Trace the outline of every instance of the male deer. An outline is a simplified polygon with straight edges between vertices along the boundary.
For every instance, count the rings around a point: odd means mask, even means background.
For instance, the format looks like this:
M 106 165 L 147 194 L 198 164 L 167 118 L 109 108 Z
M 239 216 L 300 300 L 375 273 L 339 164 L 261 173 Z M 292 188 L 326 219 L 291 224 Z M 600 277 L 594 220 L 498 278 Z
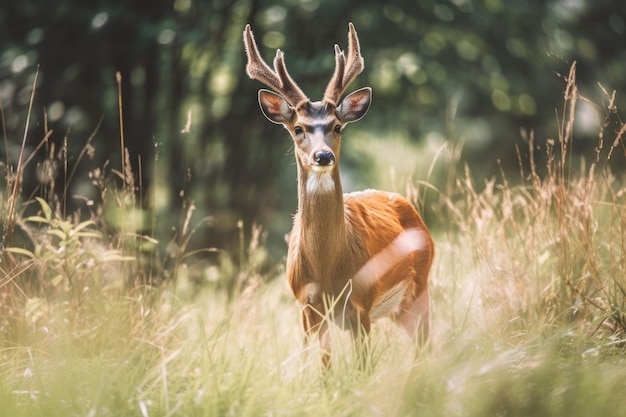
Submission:
M 330 316 L 342 328 L 349 328 L 357 338 L 369 332 L 371 320 L 389 315 L 412 336 L 425 340 L 429 331 L 429 299 L 427 281 L 434 252 L 433 241 L 422 219 L 410 202 L 397 194 L 372 190 L 343 194 L 339 167 L 342 130 L 347 124 L 362 119 L 370 106 L 372 91 L 369 87 L 360 89 L 339 100 L 349 84 L 365 68 L 355 27 L 350 22 L 348 56 L 335 44 L 335 72 L 325 91 L 322 101 L 311 102 L 287 72 L 282 51 L 278 50 L 274 62 L 274 71 L 267 65 L 259 53 L 250 25 L 245 27 L 244 40 L 248 61 L 246 69 L 249 76 L 264 83 L 280 94 L 263 89 L 259 91 L 259 102 L 262 112 L 271 122 L 283 125 L 289 132 L 295 145 L 298 180 L 298 208 L 288 242 L 287 277 L 294 295 L 302 308 L 302 321 L 307 337 L 318 331 L 325 366 L 330 364 L 331 349 L 328 329 Z

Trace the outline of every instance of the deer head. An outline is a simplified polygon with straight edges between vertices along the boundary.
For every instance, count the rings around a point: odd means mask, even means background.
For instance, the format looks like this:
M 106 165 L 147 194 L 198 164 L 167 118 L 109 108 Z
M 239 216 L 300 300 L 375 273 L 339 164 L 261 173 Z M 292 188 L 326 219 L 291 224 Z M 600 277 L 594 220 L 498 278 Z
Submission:
M 244 39 L 248 60 L 246 71 L 251 78 L 262 82 L 277 93 L 263 89 L 259 91 L 259 103 L 263 113 L 271 122 L 283 125 L 290 133 L 295 145 L 297 162 L 301 174 L 314 179 L 315 190 L 330 190 L 335 182 L 331 182 L 332 174 L 338 179 L 338 167 L 342 130 L 347 124 L 361 119 L 366 113 L 371 102 L 372 90 L 368 87 L 353 92 L 340 101 L 341 96 L 352 81 L 364 68 L 363 58 L 360 53 L 359 41 L 353 24 L 349 22 L 349 43 L 347 59 L 338 45 L 334 46 L 336 63 L 334 74 L 327 87 L 322 101 L 310 101 L 289 75 L 285 65 L 283 52 L 278 50 L 274 60 L 274 71 L 269 67 L 261 57 L 250 26 L 245 26 Z

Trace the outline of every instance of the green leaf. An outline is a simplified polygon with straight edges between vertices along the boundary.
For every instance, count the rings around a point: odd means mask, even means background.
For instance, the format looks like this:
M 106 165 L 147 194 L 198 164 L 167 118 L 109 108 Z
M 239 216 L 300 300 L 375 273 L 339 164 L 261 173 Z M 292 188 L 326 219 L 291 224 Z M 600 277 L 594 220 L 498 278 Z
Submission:
M 56 229 L 51 229 L 46 232 L 47 234 L 52 235 L 58 237 L 63 240 L 67 239 L 67 235 L 60 230 Z
M 52 209 L 44 199 L 40 197 L 36 197 L 36 199 L 39 203 L 46 219 L 49 221 L 52 219 Z
M 5 248 L 5 251 L 12 253 L 14 253 L 24 255 L 32 259 L 35 259 L 35 254 L 32 252 L 26 249 L 15 247 L 7 247 L 9 248 Z
M 92 220 L 89 220 L 82 222 L 75 226 L 73 229 L 74 232 L 78 232 L 86 227 L 90 226 L 91 225 L 95 225 L 95 224 Z
M 102 238 L 102 234 L 100 232 L 94 231 L 88 231 L 84 232 L 80 232 L 73 234 L 74 237 L 87 238 L 91 237 L 92 238 L 100 239 Z
M 66 235 L 67 236 L 71 235 L 73 227 L 71 226 L 73 226 L 70 222 L 66 221 L 61 221 L 58 226 Z
M 26 217 L 24 220 L 28 222 L 36 222 L 41 223 L 50 224 L 50 220 L 46 218 L 39 216 L 28 216 L 30 217 Z

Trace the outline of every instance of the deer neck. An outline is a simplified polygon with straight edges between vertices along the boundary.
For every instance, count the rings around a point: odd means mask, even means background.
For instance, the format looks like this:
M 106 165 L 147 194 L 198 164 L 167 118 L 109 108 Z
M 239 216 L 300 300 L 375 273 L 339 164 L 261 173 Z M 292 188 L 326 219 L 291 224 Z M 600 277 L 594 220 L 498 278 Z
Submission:
M 301 249 L 309 252 L 307 257 L 311 259 L 325 259 L 328 266 L 332 267 L 335 261 L 340 259 L 342 250 L 345 246 L 346 227 L 345 223 L 343 195 L 338 166 L 329 172 L 316 172 L 298 166 L 298 212 L 302 243 Z

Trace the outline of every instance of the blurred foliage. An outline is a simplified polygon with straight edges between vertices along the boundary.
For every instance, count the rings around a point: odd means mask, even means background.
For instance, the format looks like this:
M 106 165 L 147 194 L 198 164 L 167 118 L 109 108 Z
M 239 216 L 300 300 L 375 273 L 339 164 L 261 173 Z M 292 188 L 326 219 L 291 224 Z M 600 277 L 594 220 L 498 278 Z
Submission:
M 277 47 L 285 50 L 289 71 L 312 99 L 319 99 L 333 71 L 333 43 L 347 47 L 347 22 L 353 21 L 358 31 L 367 68 L 351 88 L 369 84 L 374 90 L 374 105 L 365 119 L 347 131 L 343 165 L 350 187 L 377 186 L 389 173 L 371 170 L 380 166 L 377 153 L 363 148 L 369 143 L 388 138 L 407 143 L 413 149 L 436 149 L 446 141 L 464 144 L 463 156 L 478 177 L 499 175 L 498 159 L 505 170 L 519 171 L 515 146 L 523 141 L 522 128 L 544 138 L 557 135 L 555 111 L 562 105 L 564 78 L 572 61 L 578 61 L 578 84 L 583 95 L 589 95 L 606 104 L 605 108 L 580 103 L 579 132 L 598 132 L 604 122 L 608 145 L 615 135 L 609 103 L 611 91 L 626 91 L 626 51 L 622 46 L 626 30 L 626 3 L 609 0 L 410 0 L 375 1 L 287 0 L 223 0 L 119 1 L 26 0 L 6 2 L 0 10 L 0 84 L 6 141 L 2 145 L 2 162 L 15 166 L 24 129 L 33 78 L 40 71 L 27 145 L 32 152 L 48 131 L 54 131 L 41 154 L 40 164 L 50 152 L 67 151 L 67 162 L 82 172 L 106 167 L 119 170 L 121 165 L 117 72 L 121 73 L 124 136 L 142 204 L 153 212 L 152 232 L 166 243 L 179 226 L 173 218 L 186 216 L 184 206 L 193 200 L 197 220 L 212 216 L 209 233 L 195 235 L 203 244 L 235 249 L 240 244 L 238 222 L 266 224 L 271 246 L 283 252 L 282 235 L 290 228 L 290 213 L 295 210 L 295 168 L 289 155 L 291 144 L 285 131 L 267 122 L 257 108 L 256 91 L 263 86 L 245 76 L 242 29 L 250 21 L 269 61 Z M 25 196 L 36 195 L 52 180 L 63 186 L 74 208 L 100 196 L 87 175 L 75 175 L 68 185 L 61 166 L 35 170 L 25 183 Z M 572 152 L 583 156 L 597 145 L 597 138 L 582 138 Z M 92 147 L 88 158 L 79 158 L 87 143 Z

